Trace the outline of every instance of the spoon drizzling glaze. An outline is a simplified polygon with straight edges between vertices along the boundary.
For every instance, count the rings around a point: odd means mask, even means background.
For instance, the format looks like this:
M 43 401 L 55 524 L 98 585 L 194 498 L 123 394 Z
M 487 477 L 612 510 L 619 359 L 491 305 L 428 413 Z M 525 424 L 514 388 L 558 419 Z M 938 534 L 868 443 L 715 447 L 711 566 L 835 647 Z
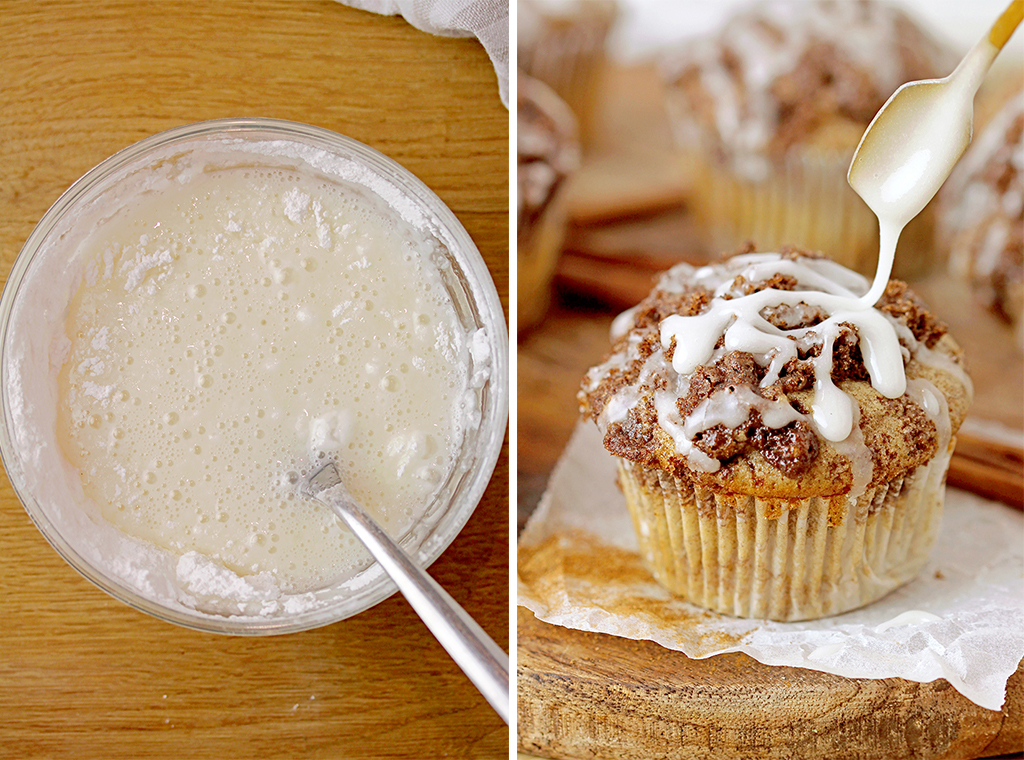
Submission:
M 302 489 L 304 494 L 328 506 L 364 545 L 394 582 L 410 604 L 440 643 L 504 721 L 508 724 L 510 707 L 508 656 L 458 604 L 425 572 L 413 563 L 410 558 L 358 504 L 345 487 L 335 464 L 329 463 L 312 475 Z
M 868 308 L 879 300 L 888 281 L 899 236 L 906 224 L 918 214 L 937 192 L 971 141 L 973 125 L 973 99 L 993 62 L 1024 16 L 1024 0 L 1012 0 L 985 37 L 976 44 L 950 75 L 942 79 L 910 82 L 897 89 L 868 126 L 854 155 L 848 174 L 848 182 L 879 218 L 880 242 L 879 263 L 871 288 L 861 299 L 862 308 Z

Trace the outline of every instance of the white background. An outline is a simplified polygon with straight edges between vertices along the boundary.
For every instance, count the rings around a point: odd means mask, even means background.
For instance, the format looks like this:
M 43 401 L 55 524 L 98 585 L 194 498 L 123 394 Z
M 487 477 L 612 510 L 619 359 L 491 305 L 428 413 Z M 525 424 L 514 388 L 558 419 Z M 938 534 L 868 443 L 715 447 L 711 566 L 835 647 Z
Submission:
M 635 61 L 687 37 L 704 34 L 717 28 L 725 18 L 738 7 L 751 4 L 753 0 L 618 0 L 621 18 L 610 40 L 611 54 L 624 62 Z M 1009 0 L 892 0 L 898 5 L 905 7 L 921 25 L 965 54 L 989 29 L 1008 4 Z M 996 67 L 1003 68 L 1016 66 L 1018 70 L 1024 68 L 1024 29 L 1018 29 L 996 63 Z

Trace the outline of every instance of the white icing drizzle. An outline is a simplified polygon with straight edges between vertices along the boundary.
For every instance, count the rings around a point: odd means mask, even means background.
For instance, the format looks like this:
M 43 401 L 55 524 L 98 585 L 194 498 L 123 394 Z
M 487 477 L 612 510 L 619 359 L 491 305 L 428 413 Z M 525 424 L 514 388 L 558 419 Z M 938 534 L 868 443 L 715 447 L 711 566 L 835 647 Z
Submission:
M 677 75 L 689 66 L 698 66 L 703 90 L 713 99 L 716 132 L 730 151 L 734 169 L 740 174 L 756 181 L 767 176 L 772 168 L 765 152 L 780 123 L 780 103 L 773 93 L 773 82 L 793 72 L 801 63 L 803 54 L 815 44 L 831 46 L 844 59 L 860 69 L 878 93 L 889 93 L 909 78 L 898 52 L 909 42 L 901 38 L 902 23 L 913 24 L 902 11 L 890 4 L 880 2 L 864 3 L 841 0 L 833 2 L 799 2 L 775 0 L 744 9 L 728 21 L 719 35 L 687 43 L 686 48 L 664 64 L 668 76 Z M 920 33 L 920 50 L 929 60 L 936 74 L 945 73 L 955 60 L 950 53 Z M 679 129 L 686 130 L 688 118 L 677 120 Z M 725 50 L 730 51 L 729 65 L 723 56 Z
M 891 271 L 896 247 L 901 231 L 935 195 L 960 158 L 971 139 L 974 96 L 1000 49 L 987 34 L 962 60 L 953 72 L 943 79 L 908 83 L 900 87 L 876 115 L 861 140 L 848 173 L 848 182 L 878 218 L 880 239 L 879 262 L 872 287 L 864 297 L 865 306 L 870 306 L 882 295 Z
M 724 263 L 697 268 L 681 263 L 662 276 L 657 290 L 675 294 L 700 285 L 714 294 L 706 310 L 694 316 L 670 315 L 658 325 L 660 344 L 643 362 L 636 380 L 619 388 L 607 401 L 596 421 L 604 433 L 613 423 L 622 422 L 646 393 L 651 396 L 659 427 L 673 441 L 676 451 L 694 470 L 712 473 L 722 465 L 693 444 L 699 435 L 719 425 L 732 430 L 744 424 L 751 411 L 758 411 L 763 425 L 776 430 L 798 420 L 806 423 L 850 462 L 852 498 L 864 493 L 873 476 L 873 459 L 860 430 L 860 408 L 853 398 L 832 381 L 833 344 L 847 324 L 856 329 L 860 349 L 874 389 L 890 399 L 906 395 L 923 408 L 938 430 L 940 456 L 947 449 L 952 434 L 946 397 L 924 378 L 906 378 L 905 363 L 912 357 L 920 364 L 936 368 L 958 379 L 970 394 L 971 384 L 962 367 L 946 354 L 920 343 L 906 324 L 874 308 L 864 308 L 862 297 L 869 287 L 866 278 L 826 259 L 784 259 L 774 252 L 736 256 Z M 813 398 L 809 415 L 796 410 L 787 399 L 773 400 L 742 384 L 718 389 L 682 418 L 677 401 L 689 393 L 691 377 L 699 366 L 712 364 L 730 351 L 747 352 L 766 372 L 760 386 L 765 389 L 777 381 L 785 363 L 820 342 L 821 353 L 811 361 L 814 373 Z M 621 343 L 609 358 L 589 372 L 583 388 L 591 392 L 613 373 L 625 371 L 641 358 L 642 331 L 632 331 L 636 307 L 620 315 L 612 325 L 612 339 Z M 781 328 L 765 319 L 763 311 L 782 305 L 794 311 L 793 325 L 812 308 L 826 317 L 813 327 Z M 778 272 L 795 278 L 797 290 L 764 289 L 744 296 L 740 284 L 765 281 Z M 670 362 L 666 352 L 674 344 Z
M 950 178 L 943 192 L 943 212 L 940 218 L 947 237 L 957 237 L 961 245 L 950 245 L 950 264 L 957 275 L 974 277 L 981 281 L 987 281 L 999 267 L 1008 242 L 1014 235 L 1019 239 L 1024 220 L 1024 132 L 1010 132 L 1014 121 L 1024 116 L 1024 93 L 1019 93 L 1010 98 L 988 125 L 977 137 Z M 992 177 L 1009 176 L 1009 185 L 1002 191 Z M 974 232 L 986 224 L 989 228 L 983 236 Z
M 941 371 L 955 378 L 963 387 L 970 403 L 974 394 L 973 382 L 962 364 L 957 363 L 950 355 L 930 348 L 916 341 L 910 329 L 901 322 L 893 320 L 893 325 L 902 342 L 906 345 L 913 346 L 914 357 L 921 364 Z
M 639 306 L 635 306 L 621 313 L 613 320 L 610 331 L 611 341 L 616 341 L 627 334 L 630 330 L 633 324 L 633 318 Z
M 698 470 L 706 472 L 716 472 L 721 466 L 719 461 L 712 458 L 693 445 L 692 437 L 687 435 L 685 422 L 679 414 L 675 395 L 670 393 L 656 392 L 654 398 L 654 404 L 657 414 L 660 427 L 673 439 L 679 454 L 686 457 L 689 464 Z
M 670 315 L 661 324 L 661 343 L 664 348 L 675 342 L 672 366 L 676 373 L 689 374 L 710 360 L 719 337 L 724 337 L 724 350 L 749 352 L 760 366 L 769 368 L 764 385 L 774 382 L 785 363 L 798 355 L 798 340 L 812 332 L 822 340 L 822 352 L 815 362 L 814 400 L 811 417 L 818 432 L 829 441 L 843 441 L 850 435 L 853 422 L 850 398 L 831 381 L 832 345 L 844 323 L 855 326 L 860 337 L 860 347 L 873 387 L 888 398 L 898 398 L 906 389 L 901 347 L 891 321 L 880 311 L 862 308 L 856 289 L 863 293 L 867 282 L 847 269 L 838 285 L 827 274 L 841 268 L 832 262 L 812 259 L 789 260 L 765 259 L 764 255 L 734 257 L 723 267 L 706 267 L 696 273 L 698 281 L 708 281 L 710 272 L 719 272 L 723 278 L 715 289 L 716 296 L 707 311 L 694 316 Z M 770 323 L 760 314 L 764 308 L 780 304 L 794 306 L 805 304 L 824 308 L 831 316 L 816 326 L 785 330 Z M 749 281 L 763 280 L 769 272 L 779 272 L 796 277 L 800 290 L 784 291 L 769 288 L 744 296 L 725 298 L 738 275 Z
M 775 429 L 780 428 L 792 422 L 805 419 L 805 415 L 796 411 L 790 404 L 765 398 L 758 395 L 752 389 L 745 386 L 723 388 L 700 403 L 688 416 L 683 425 L 684 432 L 689 439 L 718 425 L 728 428 L 737 428 L 745 421 L 752 409 L 760 412 L 764 426 Z
M 942 618 L 930 612 L 918 610 L 908 610 L 893 618 L 880 624 L 875 627 L 875 633 L 880 634 L 894 627 L 900 627 L 908 625 L 919 625 L 924 623 L 935 622 L 942 620 Z
M 874 465 L 871 452 L 864 441 L 863 434 L 860 428 L 860 408 L 854 402 L 851 406 L 852 420 L 851 433 L 845 440 L 833 443 L 834 448 L 849 461 L 851 469 L 851 488 L 848 498 L 857 499 L 865 492 L 872 478 Z
M 952 438 L 952 432 L 947 399 L 934 385 L 924 378 L 914 378 L 908 381 L 907 395 L 924 410 L 929 419 L 935 424 L 938 438 L 937 447 L 937 453 L 945 452 L 948 448 Z

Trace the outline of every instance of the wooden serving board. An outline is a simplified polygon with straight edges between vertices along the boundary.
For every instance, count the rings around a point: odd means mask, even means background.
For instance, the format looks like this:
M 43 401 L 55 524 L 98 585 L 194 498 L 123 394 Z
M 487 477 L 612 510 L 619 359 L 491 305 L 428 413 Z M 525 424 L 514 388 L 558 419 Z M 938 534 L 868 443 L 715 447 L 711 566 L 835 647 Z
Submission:
M 1020 751 L 1024 745 L 1024 666 L 1010 678 L 1003 711 L 988 711 L 970 702 L 943 680 L 922 684 L 899 679 L 851 679 L 799 668 L 766 666 L 739 652 L 696 661 L 656 644 L 550 626 L 520 607 L 517 628 L 518 739 L 520 751 L 551 758 L 679 759 L 798 760 L 805 758 L 841 758 L 845 760 L 954 760 L 995 756 Z

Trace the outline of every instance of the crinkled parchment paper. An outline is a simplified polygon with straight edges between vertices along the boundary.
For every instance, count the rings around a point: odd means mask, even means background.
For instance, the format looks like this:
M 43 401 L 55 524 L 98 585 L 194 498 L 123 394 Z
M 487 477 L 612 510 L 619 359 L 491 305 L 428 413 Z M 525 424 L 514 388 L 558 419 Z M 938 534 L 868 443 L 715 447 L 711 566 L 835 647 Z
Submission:
M 519 603 L 545 622 L 570 628 L 654 642 L 697 659 L 732 651 L 744 652 L 764 664 L 801 667 L 854 678 L 898 677 L 923 683 L 943 678 L 970 700 L 987 709 L 999 710 L 1004 702 L 1006 682 L 1024 657 L 1024 514 L 958 490 L 947 490 L 942 528 L 929 565 L 916 580 L 867 607 L 823 620 L 794 623 L 736 619 L 703 610 L 671 596 L 652 579 L 640 558 L 631 521 L 615 481 L 615 462 L 604 450 L 595 425 L 579 425 L 550 480 L 548 490 L 520 538 L 518 555 Z

